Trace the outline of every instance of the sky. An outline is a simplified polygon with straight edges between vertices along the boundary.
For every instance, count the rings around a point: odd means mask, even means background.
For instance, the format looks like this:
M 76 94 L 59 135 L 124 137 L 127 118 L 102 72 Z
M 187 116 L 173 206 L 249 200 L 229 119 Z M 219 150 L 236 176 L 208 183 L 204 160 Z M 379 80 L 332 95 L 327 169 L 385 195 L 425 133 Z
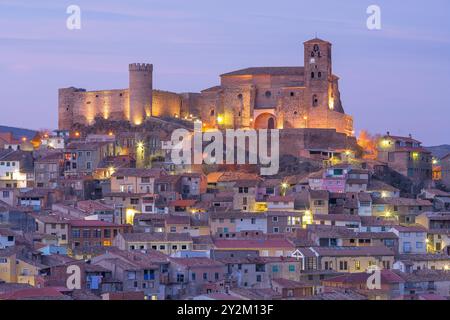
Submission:
M 92 89 L 128 88 L 128 64 L 134 62 L 154 63 L 154 88 L 179 92 L 196 92 L 218 84 L 220 74 L 242 68 L 256 66 L 303 66 L 303 42 L 316 36 L 333 43 L 333 72 L 340 77 L 341 98 L 346 112 L 353 116 L 356 132 L 365 129 L 372 133 L 411 134 L 426 145 L 450 144 L 450 0 L 421 1 L 387 0 L 328 0 L 314 1 L 292 0 L 126 0 L 0 0 L 0 124 L 34 129 L 57 128 L 57 88 L 73 86 Z M 369 30 L 366 25 L 368 5 L 377 4 L 381 10 L 381 30 Z M 70 30 L 66 27 L 67 9 L 71 5 L 78 5 L 81 10 L 81 30 Z

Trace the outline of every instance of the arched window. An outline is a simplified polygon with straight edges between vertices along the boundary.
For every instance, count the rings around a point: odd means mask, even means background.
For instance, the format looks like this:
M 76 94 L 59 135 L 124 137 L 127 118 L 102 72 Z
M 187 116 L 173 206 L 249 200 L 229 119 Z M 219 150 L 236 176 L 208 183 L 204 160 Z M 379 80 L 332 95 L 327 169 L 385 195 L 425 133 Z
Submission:
M 314 76 L 314 72 L 311 72 L 311 77 L 313 80 Z
M 272 118 L 271 116 L 268 120 L 268 129 L 273 129 L 275 128 L 275 124 L 273 116 Z
M 266 91 L 265 94 L 266 97 L 269 98 L 271 97 L 271 92 L 270 91 Z
M 317 95 L 313 95 L 312 99 L 312 103 L 313 107 L 317 107 L 318 105 L 318 99 Z
M 243 99 L 243 95 L 242 94 L 238 94 L 237 97 L 241 102 Z
M 315 44 L 313 48 L 314 48 L 314 52 L 320 51 L 319 50 L 319 45 L 317 44 Z
M 314 52 L 311 52 L 311 57 L 315 57 L 315 56 Z
M 318 72 L 318 77 L 321 78 L 322 77 L 322 73 L 320 72 Z
M 214 108 L 213 110 L 212 108 L 210 111 L 210 116 L 214 116 L 215 112 Z

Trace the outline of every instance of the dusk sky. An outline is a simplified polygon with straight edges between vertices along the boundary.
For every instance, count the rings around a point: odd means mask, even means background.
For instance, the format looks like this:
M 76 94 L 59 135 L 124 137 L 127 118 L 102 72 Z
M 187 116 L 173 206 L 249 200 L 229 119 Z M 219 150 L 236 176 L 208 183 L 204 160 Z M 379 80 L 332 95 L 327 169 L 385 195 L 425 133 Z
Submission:
M 57 127 L 57 88 L 73 86 L 89 89 L 128 88 L 128 64 L 134 62 L 154 63 L 154 88 L 179 92 L 196 92 L 217 84 L 220 74 L 242 68 L 254 66 L 303 66 L 303 42 L 316 35 L 333 43 L 333 72 L 340 77 L 340 89 L 345 111 L 354 117 L 356 130 L 367 129 L 373 133 L 411 134 L 427 145 L 450 143 L 450 2 L 446 0 L 421 1 L 379 0 L 312 1 L 292 0 L 269 1 L 263 0 L 162 0 L 155 1 L 120 0 L 0 0 L 0 124 L 35 129 Z M 82 30 L 68 30 L 66 26 L 66 8 L 72 4 L 80 6 L 82 11 Z M 372 4 L 380 5 L 382 12 L 382 29 L 377 31 L 368 30 L 366 8 Z

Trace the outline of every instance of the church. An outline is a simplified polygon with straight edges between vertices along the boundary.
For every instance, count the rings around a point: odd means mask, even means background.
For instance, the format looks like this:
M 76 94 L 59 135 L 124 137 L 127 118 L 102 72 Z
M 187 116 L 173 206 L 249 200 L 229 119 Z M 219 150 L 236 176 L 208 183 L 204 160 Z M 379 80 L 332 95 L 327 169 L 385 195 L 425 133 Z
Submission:
M 332 71 L 332 46 L 330 42 L 315 38 L 304 43 L 304 66 L 270 67 L 252 67 L 227 73 L 220 75 L 220 84 L 197 93 L 177 93 L 153 89 L 153 64 L 129 64 L 129 89 L 90 91 L 74 87 L 59 89 L 59 130 L 70 130 L 74 124 L 90 125 L 94 123 L 96 117 L 113 120 L 126 120 L 137 126 L 143 123 L 148 117 L 200 119 L 206 128 L 231 129 L 243 128 L 268 129 L 272 128 L 285 129 L 333 129 L 348 136 L 353 136 L 353 118 L 346 114 L 342 105 L 338 84 L 339 79 Z

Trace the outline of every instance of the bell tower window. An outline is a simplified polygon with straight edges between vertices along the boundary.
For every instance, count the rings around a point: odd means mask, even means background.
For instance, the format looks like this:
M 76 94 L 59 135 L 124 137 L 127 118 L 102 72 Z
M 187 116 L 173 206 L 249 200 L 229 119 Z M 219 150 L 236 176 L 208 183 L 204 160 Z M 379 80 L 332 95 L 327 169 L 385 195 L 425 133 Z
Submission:
M 317 107 L 318 105 L 318 99 L 317 95 L 313 95 L 312 102 L 313 107 Z
M 311 72 L 311 78 L 314 79 L 315 75 L 314 76 L 314 72 Z

